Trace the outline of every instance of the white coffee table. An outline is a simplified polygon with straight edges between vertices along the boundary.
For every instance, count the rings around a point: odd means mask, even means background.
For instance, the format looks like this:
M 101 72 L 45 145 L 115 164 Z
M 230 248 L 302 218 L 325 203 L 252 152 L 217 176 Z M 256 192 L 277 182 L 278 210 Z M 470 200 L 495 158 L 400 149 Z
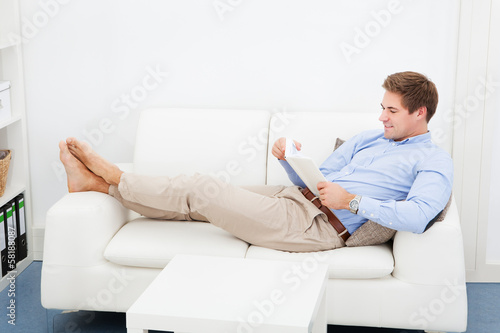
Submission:
M 293 333 L 318 332 L 327 333 L 326 312 L 326 287 L 328 266 L 311 260 L 300 262 L 290 262 L 218 257 L 177 255 L 166 267 L 129 309 L 126 314 L 126 320 L 128 333 L 144 333 L 153 330 L 198 333 L 265 333 Z

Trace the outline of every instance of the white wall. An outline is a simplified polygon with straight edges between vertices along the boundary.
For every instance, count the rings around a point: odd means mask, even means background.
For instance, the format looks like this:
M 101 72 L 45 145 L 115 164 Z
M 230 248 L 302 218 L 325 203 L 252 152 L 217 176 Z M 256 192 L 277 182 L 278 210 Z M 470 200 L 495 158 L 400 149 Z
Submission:
M 500 172 L 499 174 L 500 166 L 500 145 L 498 144 L 500 141 L 500 134 L 497 129 L 493 141 L 497 144 L 493 144 L 491 175 L 491 183 L 489 199 L 489 213 L 487 239 L 487 249 L 486 262 L 491 264 L 500 265 L 500 244 L 499 240 L 500 232 L 500 215 L 498 211 L 500 200 Z M 495 107 L 497 111 L 495 119 L 495 127 L 496 129 L 500 128 L 500 117 L 499 113 L 500 109 L 500 101 L 499 94 L 497 94 Z M 495 73 L 500 73 L 498 69 Z
M 437 84 L 440 94 L 439 113 L 431 123 L 431 128 L 437 135 L 436 142 L 451 151 L 451 126 L 454 97 L 459 6 L 459 1 L 319 0 L 255 0 L 249 1 L 173 0 L 126 1 L 122 0 L 22 1 L 28 121 L 34 224 L 44 226 L 46 210 L 67 191 L 64 173 L 58 159 L 58 141 L 70 135 L 88 139 L 97 151 L 116 163 L 132 159 L 134 133 L 139 111 L 149 106 L 207 107 L 280 110 L 325 110 L 346 109 L 379 112 L 383 91 L 380 86 L 387 75 L 398 71 L 413 70 L 427 74 Z M 153 71 L 160 72 L 155 82 Z
M 495 210 L 498 206 L 498 196 L 496 192 L 500 184 L 496 164 L 498 144 L 498 109 L 500 105 L 499 95 L 500 63 L 499 43 L 500 39 L 500 2 L 495 0 L 462 0 L 461 3 L 455 105 L 455 118 L 453 142 L 453 156 L 455 167 L 454 192 L 459 209 L 464 241 L 467 280 L 471 282 L 500 282 L 500 265 L 497 259 L 500 258 L 500 246 L 498 246 L 498 215 Z
M 491 165 L 491 173 L 489 195 L 489 208 L 487 236 L 487 241 L 486 262 L 491 264 L 500 265 L 500 244 L 499 240 L 500 232 L 500 215 L 497 210 L 500 202 L 500 135 L 499 129 L 500 129 L 500 48 L 500 4 L 498 1 L 492 2 L 492 9 L 490 32 L 489 41 L 490 39 L 488 54 L 488 73 L 495 84 L 489 97 L 486 101 L 486 105 L 493 121 L 492 132 L 491 156 L 492 160 Z

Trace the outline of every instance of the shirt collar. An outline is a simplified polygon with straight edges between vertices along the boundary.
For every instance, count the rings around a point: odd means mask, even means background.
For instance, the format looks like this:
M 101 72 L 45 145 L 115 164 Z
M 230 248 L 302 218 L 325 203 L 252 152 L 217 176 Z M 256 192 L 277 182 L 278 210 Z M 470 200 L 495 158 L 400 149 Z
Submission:
M 397 143 L 395 144 L 400 145 L 410 143 L 418 143 L 431 142 L 431 135 L 430 131 L 427 131 L 426 133 L 408 138 L 404 140 L 400 141 L 394 141 L 393 139 L 387 140 L 392 143 Z

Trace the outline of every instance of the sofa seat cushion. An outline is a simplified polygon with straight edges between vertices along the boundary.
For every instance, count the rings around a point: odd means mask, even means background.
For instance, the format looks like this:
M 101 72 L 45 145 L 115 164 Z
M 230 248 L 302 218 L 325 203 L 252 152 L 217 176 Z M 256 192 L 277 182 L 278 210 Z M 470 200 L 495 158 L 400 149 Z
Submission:
M 104 256 L 107 260 L 120 265 L 153 268 L 164 268 L 173 257 L 177 254 L 210 255 L 215 256 L 238 257 L 243 258 L 248 248 L 248 244 L 225 231 L 209 223 L 200 222 L 170 221 L 139 218 L 126 224 L 118 231 L 105 249 Z
M 307 253 L 295 253 L 279 251 L 251 245 L 248 250 L 246 257 L 256 259 L 283 260 L 298 261 L 298 270 L 305 274 L 319 264 L 329 264 L 329 279 L 368 279 L 384 277 L 392 273 L 394 266 L 394 261 L 391 243 L 387 243 L 379 245 L 358 247 L 347 247 L 326 251 Z

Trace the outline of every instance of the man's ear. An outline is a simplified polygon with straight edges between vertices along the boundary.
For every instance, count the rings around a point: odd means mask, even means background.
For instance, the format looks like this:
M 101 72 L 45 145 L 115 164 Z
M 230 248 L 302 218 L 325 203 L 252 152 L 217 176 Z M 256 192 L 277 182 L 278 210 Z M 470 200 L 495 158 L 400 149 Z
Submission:
M 417 113 L 417 117 L 420 118 L 426 119 L 427 111 L 427 110 L 426 106 L 422 106 L 416 111 Z

